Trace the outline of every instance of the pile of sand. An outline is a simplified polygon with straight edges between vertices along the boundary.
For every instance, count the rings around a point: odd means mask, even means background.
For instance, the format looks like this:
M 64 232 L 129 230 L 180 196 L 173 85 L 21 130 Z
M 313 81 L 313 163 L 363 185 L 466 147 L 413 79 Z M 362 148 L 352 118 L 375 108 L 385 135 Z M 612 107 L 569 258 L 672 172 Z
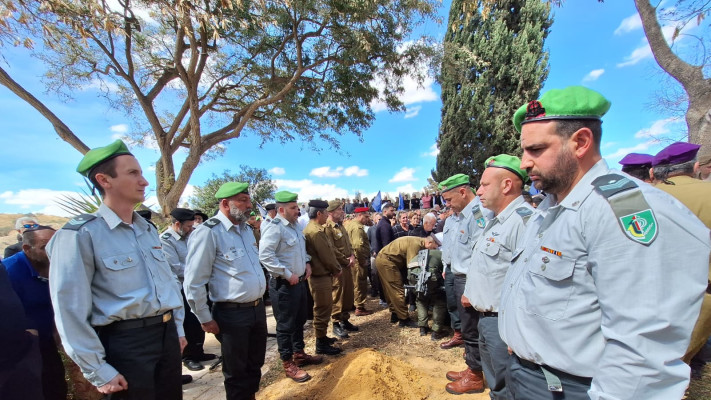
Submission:
M 358 399 L 381 400 L 422 399 L 428 398 L 431 389 L 424 384 L 425 377 L 421 372 L 404 362 L 388 356 L 371 349 L 366 348 L 348 354 L 329 365 L 321 368 L 307 369 L 314 376 L 312 380 L 303 385 L 298 385 L 288 380 L 283 380 L 268 387 L 258 395 L 260 399 L 285 399 L 354 400 Z

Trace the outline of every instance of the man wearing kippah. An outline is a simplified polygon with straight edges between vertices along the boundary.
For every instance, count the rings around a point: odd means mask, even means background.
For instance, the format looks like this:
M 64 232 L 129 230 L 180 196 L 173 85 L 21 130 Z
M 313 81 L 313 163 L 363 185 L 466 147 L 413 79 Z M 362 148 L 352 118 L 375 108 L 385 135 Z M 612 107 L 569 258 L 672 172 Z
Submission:
M 502 341 L 498 331 L 499 301 L 504 278 L 514 253 L 520 245 L 526 222 L 533 212 L 533 208 L 522 197 L 523 184 L 529 179 L 526 171 L 520 168 L 520 158 L 502 153 L 486 160 L 477 195 L 485 208 L 493 212 L 494 216 L 487 224 L 474 248 L 472 259 L 467 275 L 466 284 L 462 300 L 464 307 L 471 307 L 479 313 L 478 330 L 482 369 L 491 392 L 490 397 L 495 400 L 505 400 L 510 398 L 507 386 L 508 353 L 506 344 Z M 447 376 L 455 382 L 448 384 L 447 391 L 458 393 L 466 376 Z
M 512 398 L 555 399 L 681 399 L 689 382 L 689 367 L 682 361 L 706 288 L 711 242 L 708 229 L 680 203 L 669 195 L 646 184 L 639 183 L 622 172 L 610 170 L 600 155 L 601 119 L 611 104 L 598 92 L 579 86 L 551 90 L 518 109 L 513 118 L 515 128 L 521 132 L 522 165 L 538 189 L 548 194 L 527 223 L 522 245 L 514 254 L 504 282 L 499 308 L 499 333 L 511 351 L 508 387 Z
M 653 157 L 651 155 L 635 153 L 629 153 L 618 162 L 622 165 L 621 171 L 626 173 L 649 184 L 651 182 L 650 175 L 650 170 Z
M 328 213 L 328 218 L 324 228 L 325 233 L 333 244 L 334 253 L 343 272 L 343 273 L 333 280 L 333 289 L 332 293 L 333 301 L 333 306 L 331 315 L 333 322 L 333 331 L 335 335 L 344 338 L 348 337 L 348 331 L 356 332 L 359 329 L 349 321 L 350 311 L 353 310 L 354 298 L 354 288 L 353 277 L 351 271 L 355 263 L 355 259 L 348 234 L 343 224 L 343 220 L 345 216 L 343 204 L 340 200 L 333 200 L 328 203 L 327 211 Z
M 308 281 L 310 291 L 314 300 L 313 313 L 313 325 L 316 338 L 316 354 L 336 355 L 340 353 L 341 349 L 333 346 L 327 335 L 327 330 L 333 307 L 332 289 L 333 285 L 333 279 L 339 278 L 343 271 L 336 257 L 334 245 L 325 233 L 324 225 L 327 221 L 328 216 L 327 212 L 328 202 L 321 200 L 311 200 L 308 204 L 308 212 L 309 222 L 303 232 L 305 239 L 307 252 L 311 258 L 312 273 Z
M 449 384 L 446 388 L 448 392 L 456 394 L 469 393 L 478 393 L 484 390 L 483 374 L 479 349 L 478 312 L 471 307 L 465 307 L 462 301 L 467 279 L 467 274 L 472 261 L 472 250 L 487 222 L 486 216 L 491 212 L 482 208 L 480 200 L 474 193 L 470 183 L 469 176 L 465 174 L 455 174 L 439 184 L 442 194 L 447 206 L 452 208 L 455 214 L 448 218 L 444 228 L 443 262 L 450 264 L 450 269 L 453 276 L 453 296 L 457 303 L 457 309 L 461 327 L 461 337 L 465 347 L 465 358 L 467 369 L 460 371 L 450 371 L 445 375 L 450 379 L 456 378 L 457 384 Z
M 702 221 L 707 228 L 711 228 L 711 186 L 711 182 L 705 182 L 694 178 L 699 145 L 683 142 L 677 142 L 668 146 L 655 155 L 651 161 L 655 183 L 655 187 L 668 193 L 685 205 L 688 209 Z M 692 359 L 703 347 L 711 334 L 711 284 L 710 284 L 704 297 L 701 312 L 691 336 L 691 341 L 683 360 L 689 364 L 697 377 L 700 373 L 704 363 L 698 363 Z M 709 268 L 709 282 L 711 283 L 711 262 Z
M 66 353 L 81 369 L 85 377 L 102 393 L 114 399 L 182 399 L 180 354 L 186 343 L 183 331 L 184 312 L 177 277 L 173 274 L 162 250 L 162 246 L 155 228 L 133 211 L 134 207 L 143 201 L 147 182 L 137 161 L 122 141 L 118 140 L 107 146 L 89 150 L 79 164 L 76 171 L 88 178 L 102 197 L 103 202 L 96 213 L 80 215 L 71 220 L 53 236 L 46 249 L 51 261 L 49 281 L 56 325 Z
M 304 235 L 298 225 L 299 208 L 297 202 L 297 194 L 285 191 L 275 193 L 277 216 L 268 223 L 269 227 L 264 229 L 259 252 L 261 262 L 271 275 L 269 282 L 270 297 L 275 318 L 277 322 L 276 331 L 278 349 L 286 376 L 297 382 L 306 382 L 311 376 L 299 367 L 310 364 L 319 364 L 324 361 L 322 357 L 309 355 L 304 350 L 303 332 L 308 313 L 306 280 L 311 276 L 311 258 L 306 251 Z
M 219 208 L 218 213 L 194 230 L 189 241 L 184 284 L 185 295 L 192 310 L 200 322 L 204 331 L 216 335 L 221 344 L 225 392 L 227 400 L 252 398 L 259 388 L 261 369 L 265 359 L 267 330 L 265 307 L 262 297 L 266 289 L 266 281 L 259 262 L 257 246 L 252 230 L 247 224 L 251 203 L 247 183 L 229 182 L 220 186 L 215 195 Z M 208 297 L 213 303 L 211 311 L 208 305 Z
M 184 276 L 185 264 L 188 250 L 187 241 L 194 228 L 195 212 L 184 208 L 176 208 L 170 212 L 171 218 L 171 224 L 160 237 L 164 253 L 169 264 L 181 283 L 181 289 L 185 309 L 189 311 L 189 305 L 182 289 L 182 282 L 184 282 Z M 197 317 L 191 312 L 186 312 L 183 326 L 185 331 L 187 344 L 183 351 L 183 363 L 189 370 L 194 371 L 202 370 L 204 366 L 199 362 L 212 360 L 217 357 L 213 354 L 205 354 L 203 348 L 205 334 Z

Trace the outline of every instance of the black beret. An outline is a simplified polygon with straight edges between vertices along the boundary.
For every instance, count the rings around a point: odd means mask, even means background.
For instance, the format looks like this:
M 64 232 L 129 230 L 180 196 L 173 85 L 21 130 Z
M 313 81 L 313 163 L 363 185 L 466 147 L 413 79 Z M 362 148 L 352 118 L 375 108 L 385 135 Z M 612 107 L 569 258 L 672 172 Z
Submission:
M 275 203 L 270 203 L 266 205 L 265 208 L 267 211 L 274 210 L 276 207 Z
M 195 218 L 195 212 L 189 209 L 181 208 L 176 208 L 170 212 L 170 215 L 176 220 L 180 222 L 188 221 L 196 219 Z
M 196 216 L 201 216 L 203 220 L 204 221 L 205 221 L 210 218 L 209 217 L 209 216 L 201 211 L 201 210 L 196 209 L 194 210 L 193 210 Z
M 328 202 L 327 202 L 323 200 L 310 200 L 308 204 L 309 207 L 312 207 L 320 209 L 326 209 L 328 206 Z
M 141 210 L 137 210 L 136 213 L 137 213 L 142 217 L 147 220 L 151 220 L 152 212 L 149 210 L 143 209 Z

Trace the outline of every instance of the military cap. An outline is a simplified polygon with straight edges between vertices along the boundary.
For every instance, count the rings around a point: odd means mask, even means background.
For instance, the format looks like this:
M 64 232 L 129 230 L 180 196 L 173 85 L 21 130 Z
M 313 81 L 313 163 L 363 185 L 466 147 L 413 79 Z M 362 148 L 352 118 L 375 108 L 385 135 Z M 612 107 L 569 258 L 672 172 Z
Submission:
M 599 93 L 590 89 L 580 86 L 571 86 L 564 89 L 554 89 L 547 92 L 538 100 L 531 101 L 521 106 L 514 114 L 513 122 L 516 129 L 519 133 L 523 124 L 536 121 L 569 119 L 574 120 L 599 120 L 609 110 L 611 103 Z
M 298 194 L 287 191 L 280 191 L 275 194 L 275 198 L 276 202 L 281 203 L 297 202 Z
M 629 153 L 619 161 L 619 165 L 620 164 L 624 166 L 633 167 L 637 166 L 642 167 L 647 166 L 651 166 L 653 158 L 652 155 L 636 153 Z
M 679 164 L 694 160 L 701 146 L 695 144 L 684 142 L 675 142 L 663 149 L 655 155 L 652 161 L 652 166 L 663 165 L 669 165 Z
M 505 169 L 511 172 L 520 177 L 523 182 L 526 182 L 528 179 L 528 175 L 525 169 L 520 168 L 521 163 L 520 159 L 515 156 L 504 154 L 499 155 L 490 157 L 484 162 L 485 168 L 493 167 Z
M 136 213 L 143 218 L 147 220 L 151 220 L 152 214 L 151 210 L 143 209 L 141 210 L 136 210 Z
M 195 212 L 189 209 L 183 208 L 176 208 L 170 212 L 170 215 L 176 220 L 180 222 L 195 220 Z
M 465 185 L 470 185 L 469 175 L 464 174 L 457 174 L 448 178 L 439 184 L 439 189 L 445 192 L 453 189 L 460 186 Z
M 354 212 L 355 214 L 368 212 L 369 210 L 369 208 L 367 207 L 358 207 L 354 209 Z
M 241 182 L 229 182 L 222 184 L 215 194 L 215 198 L 219 200 L 231 197 L 241 193 L 248 193 L 249 184 Z
M 329 204 L 329 203 L 323 200 L 311 200 L 308 202 L 308 206 L 320 209 L 324 209 L 328 208 Z
M 341 201 L 337 200 L 332 200 L 328 202 L 328 204 L 327 211 L 330 212 L 334 211 L 344 204 Z
M 249 215 L 252 216 L 256 216 L 256 213 L 253 211 L 251 211 Z
M 194 212 L 195 216 L 199 216 L 205 221 L 209 218 L 207 214 L 203 213 L 201 210 L 195 209 Z
M 270 203 L 266 205 L 265 208 L 267 211 L 274 210 L 276 207 L 275 203 Z
M 88 177 L 90 177 L 91 170 L 95 167 L 109 160 L 121 155 L 132 155 L 123 141 L 117 140 L 106 146 L 92 149 L 84 155 L 84 156 L 77 167 L 76 171 L 82 175 Z

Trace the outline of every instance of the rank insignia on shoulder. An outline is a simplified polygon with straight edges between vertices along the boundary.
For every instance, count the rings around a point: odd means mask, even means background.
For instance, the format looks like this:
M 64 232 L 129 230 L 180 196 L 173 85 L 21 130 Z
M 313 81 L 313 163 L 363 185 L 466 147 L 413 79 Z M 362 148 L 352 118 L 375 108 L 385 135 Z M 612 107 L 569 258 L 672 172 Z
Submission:
M 658 232 L 658 225 L 653 211 L 647 202 L 637 184 L 633 181 L 619 174 L 609 174 L 596 178 L 592 183 L 596 191 L 608 201 L 615 215 L 622 230 L 629 239 L 647 246 L 653 242 Z
M 161 235 L 162 240 L 163 239 L 169 239 L 171 235 L 170 234 L 169 232 L 166 232 Z
M 533 210 L 527 207 L 520 207 L 515 210 L 518 215 L 525 220 L 526 220 L 533 214 Z
M 62 228 L 63 229 L 75 230 L 79 230 L 83 225 L 92 220 L 96 218 L 96 216 L 92 214 L 81 214 L 68 221 Z
M 209 219 L 202 224 L 206 225 L 206 226 L 211 229 L 220 224 L 220 220 L 214 217 Z

